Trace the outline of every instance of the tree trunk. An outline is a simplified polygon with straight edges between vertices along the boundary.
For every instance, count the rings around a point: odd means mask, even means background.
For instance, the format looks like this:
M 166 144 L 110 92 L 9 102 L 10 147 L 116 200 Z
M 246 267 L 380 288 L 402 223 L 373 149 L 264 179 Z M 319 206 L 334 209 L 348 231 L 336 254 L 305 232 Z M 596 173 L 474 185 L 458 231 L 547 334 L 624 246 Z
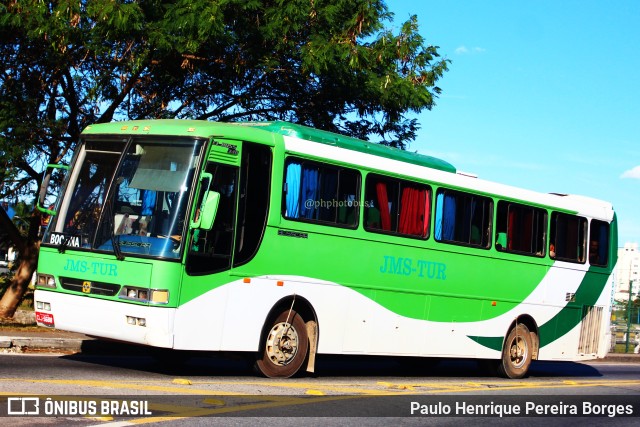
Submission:
M 0 319 L 7 319 L 13 317 L 27 290 L 32 277 L 37 267 L 38 256 L 39 252 L 39 242 L 32 242 L 29 244 L 25 245 L 19 255 L 18 263 L 18 267 L 0 302 Z
M 31 219 L 30 224 L 29 236 L 25 237 L 21 236 L 18 230 L 4 211 L 0 207 L 0 225 L 19 253 L 17 261 L 18 267 L 13 276 L 0 302 L 0 319 L 9 319 L 13 317 L 27 290 L 31 279 L 37 267 L 40 244 L 38 240 L 38 232 L 40 217 L 39 213 L 34 213 Z

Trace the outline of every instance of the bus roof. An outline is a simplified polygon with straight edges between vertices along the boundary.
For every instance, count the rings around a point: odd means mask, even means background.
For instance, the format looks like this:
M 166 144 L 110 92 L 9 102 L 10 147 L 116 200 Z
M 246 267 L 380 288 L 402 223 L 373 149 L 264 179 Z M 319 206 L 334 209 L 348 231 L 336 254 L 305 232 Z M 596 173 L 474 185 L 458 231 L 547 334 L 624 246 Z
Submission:
M 324 150 L 304 144 L 303 152 L 316 152 L 323 156 L 337 156 L 334 160 L 346 160 L 344 153 L 339 153 L 340 149 L 362 153 L 376 157 L 384 162 L 396 161 L 408 164 L 406 168 L 398 169 L 398 173 L 422 179 L 431 179 L 435 181 L 490 194 L 509 195 L 513 198 L 569 210 L 573 210 L 596 217 L 611 218 L 614 212 L 611 203 L 582 196 L 538 192 L 480 179 L 457 173 L 454 166 L 443 160 L 349 137 L 282 121 L 260 122 L 217 122 L 196 120 L 159 119 L 115 122 L 91 125 L 84 130 L 83 134 L 157 135 L 188 136 L 208 138 L 213 137 L 242 138 L 240 128 L 258 132 L 262 134 L 281 135 L 285 138 L 289 137 L 299 141 L 310 141 L 330 146 L 330 150 Z M 426 167 L 432 170 L 429 177 L 424 176 L 425 171 L 419 167 Z
M 373 143 L 331 132 L 316 129 L 305 126 L 282 121 L 276 121 L 272 122 L 251 122 L 241 123 L 242 125 L 251 126 L 259 126 L 266 130 L 286 136 L 293 136 L 302 139 L 339 147 L 359 152 L 371 154 L 417 165 L 454 173 L 456 172 L 456 168 L 448 162 L 437 158 L 382 145 L 377 143 Z
M 365 141 L 343 135 L 282 121 L 262 122 L 231 122 L 227 123 L 191 120 L 160 119 L 162 120 L 142 120 L 91 125 L 84 130 L 83 134 L 95 134 L 106 133 L 129 134 L 178 135 L 189 135 L 207 137 L 216 136 L 224 136 L 224 128 L 235 127 L 239 126 L 258 129 L 285 136 L 293 136 L 301 139 L 334 146 L 358 152 L 370 154 L 443 171 L 455 173 L 457 168 L 447 162 L 437 158 Z

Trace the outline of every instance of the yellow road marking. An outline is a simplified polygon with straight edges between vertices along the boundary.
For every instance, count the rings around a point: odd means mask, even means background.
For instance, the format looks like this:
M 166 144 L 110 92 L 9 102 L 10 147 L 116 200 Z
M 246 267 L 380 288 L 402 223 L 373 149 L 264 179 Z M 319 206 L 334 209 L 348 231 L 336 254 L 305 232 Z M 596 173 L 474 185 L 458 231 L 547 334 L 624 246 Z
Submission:
M 88 417 L 84 417 L 84 418 L 97 421 L 105 421 L 103 422 L 109 421 L 113 421 L 113 417 L 109 416 L 86 416 Z
M 177 385 L 175 379 L 172 385 L 168 385 L 167 381 L 116 381 L 86 380 L 26 379 L 25 382 L 59 385 L 69 385 L 94 388 L 149 391 L 177 394 L 225 396 L 252 396 L 253 394 L 231 391 L 214 390 L 201 387 L 210 384 L 221 386 L 254 386 L 278 388 L 290 390 L 295 389 L 304 389 L 305 394 L 323 395 L 327 393 L 369 395 L 422 394 L 450 393 L 483 390 L 489 391 L 494 390 L 549 389 L 601 387 L 640 386 L 640 380 L 570 380 L 537 382 L 531 381 L 469 382 L 465 383 L 437 382 L 396 383 L 388 382 L 378 382 L 369 386 L 361 384 L 352 386 L 342 383 L 304 383 L 264 381 L 240 382 L 200 382 L 188 380 L 183 380 L 179 384 L 190 384 L 184 388 Z M 279 396 L 260 395 L 263 399 L 280 400 Z M 22 395 L 25 393 L 0 392 L 0 395 Z M 0 379 L 0 382 L 15 382 L 15 379 Z

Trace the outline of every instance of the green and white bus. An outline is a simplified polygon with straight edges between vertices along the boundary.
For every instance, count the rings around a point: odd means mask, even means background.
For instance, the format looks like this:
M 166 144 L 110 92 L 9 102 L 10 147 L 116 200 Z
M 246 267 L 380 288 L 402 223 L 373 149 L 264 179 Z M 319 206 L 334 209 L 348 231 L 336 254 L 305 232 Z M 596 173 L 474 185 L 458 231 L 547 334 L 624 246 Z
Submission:
M 440 160 L 286 122 L 217 123 L 204 121 L 152 120 L 92 125 L 84 131 L 55 204 L 41 245 L 35 299 L 38 324 L 101 338 L 177 350 L 241 352 L 254 357 L 258 371 L 267 377 L 287 377 L 314 369 L 316 355 L 331 354 L 483 359 L 508 378 L 523 378 L 533 360 L 587 360 L 606 356 L 610 340 L 609 324 L 612 294 L 611 272 L 616 262 L 617 236 L 616 216 L 610 203 L 579 196 L 539 193 L 485 181 L 456 171 L 452 165 Z

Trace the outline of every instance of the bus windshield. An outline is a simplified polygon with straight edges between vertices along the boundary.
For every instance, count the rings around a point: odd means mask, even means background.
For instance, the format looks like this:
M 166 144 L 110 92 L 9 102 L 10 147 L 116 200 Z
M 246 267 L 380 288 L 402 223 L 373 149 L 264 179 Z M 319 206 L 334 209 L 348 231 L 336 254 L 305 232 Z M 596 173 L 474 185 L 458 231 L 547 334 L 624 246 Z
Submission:
M 194 174 L 202 146 L 201 142 L 194 139 L 146 137 L 129 139 L 88 139 L 80 150 L 57 210 L 58 214 L 53 220 L 43 239 L 45 243 L 57 245 L 63 250 L 67 248 L 114 252 L 118 255 L 134 254 L 167 258 L 179 258 L 185 229 L 188 202 Z

